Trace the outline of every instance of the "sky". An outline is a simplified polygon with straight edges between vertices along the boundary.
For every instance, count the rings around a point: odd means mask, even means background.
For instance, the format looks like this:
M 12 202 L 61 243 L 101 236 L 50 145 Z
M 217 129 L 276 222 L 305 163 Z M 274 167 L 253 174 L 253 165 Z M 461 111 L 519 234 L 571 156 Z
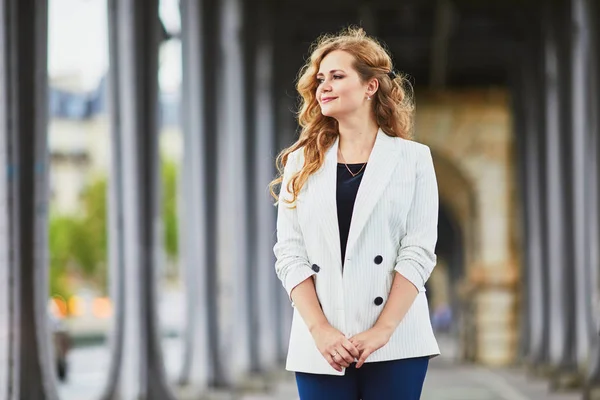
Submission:
M 92 90 L 98 85 L 100 79 L 108 69 L 108 35 L 107 4 L 106 0 L 49 0 L 48 41 L 48 70 L 50 81 L 67 77 L 78 89 L 83 91 Z M 162 90 L 166 92 L 178 92 L 181 80 L 181 47 L 179 41 L 172 40 L 162 46 L 160 54 L 160 63 L 159 80 Z M 178 0 L 160 0 L 159 14 L 168 31 L 178 31 L 180 27 L 180 20 L 178 7 Z

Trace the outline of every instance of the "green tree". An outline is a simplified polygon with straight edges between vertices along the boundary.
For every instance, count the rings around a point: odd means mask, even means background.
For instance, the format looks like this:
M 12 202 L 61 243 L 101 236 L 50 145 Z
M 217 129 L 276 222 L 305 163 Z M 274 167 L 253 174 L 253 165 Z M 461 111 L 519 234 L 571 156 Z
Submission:
M 163 160 L 161 169 L 162 181 L 162 212 L 164 228 L 165 251 L 169 259 L 172 261 L 178 260 L 178 231 L 177 208 L 177 199 L 178 167 L 176 163 L 170 160 Z
M 50 282 L 50 295 L 59 295 L 64 298 L 68 297 L 72 294 L 67 281 L 68 275 L 68 267 L 72 260 L 71 251 L 72 233 L 77 223 L 77 219 L 70 216 L 62 216 L 52 214 L 49 221 L 49 244 L 50 266 L 49 278 Z
M 71 291 L 67 283 L 68 275 L 74 272 L 95 283 L 99 291 L 106 292 L 107 277 L 106 272 L 107 244 L 106 215 L 106 178 L 102 177 L 86 187 L 82 194 L 82 213 L 78 215 L 69 215 L 51 214 L 49 222 L 50 282 L 51 295 L 58 294 L 67 298 Z
M 107 244 L 108 240 L 107 221 L 107 180 L 105 176 L 97 179 L 87 186 L 84 190 L 81 197 L 83 213 L 79 221 L 78 229 L 72 233 L 77 236 L 74 239 L 74 252 L 75 260 L 86 276 L 96 283 L 104 293 L 107 289 Z
M 108 245 L 107 218 L 107 180 L 104 176 L 95 180 L 84 189 L 81 198 L 82 209 L 80 215 L 51 215 L 49 224 L 50 270 L 50 286 L 51 294 L 58 294 L 67 298 L 70 292 L 67 282 L 69 272 L 77 271 L 80 275 L 94 283 L 99 291 L 106 293 L 107 289 L 107 249 Z M 161 169 L 162 189 L 162 212 L 164 227 L 164 244 L 166 253 L 170 262 L 176 261 L 178 257 L 177 185 L 178 173 L 178 166 L 174 161 L 163 160 Z

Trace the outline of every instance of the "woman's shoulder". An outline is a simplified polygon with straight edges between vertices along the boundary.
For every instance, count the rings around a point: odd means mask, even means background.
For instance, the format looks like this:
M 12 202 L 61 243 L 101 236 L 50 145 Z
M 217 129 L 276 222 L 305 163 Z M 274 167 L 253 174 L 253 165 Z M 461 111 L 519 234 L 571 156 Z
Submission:
M 431 153 L 430 147 L 424 144 L 411 139 L 407 139 L 399 137 L 394 138 L 398 145 L 405 153 L 412 154 L 417 157 L 429 157 Z
M 296 161 L 300 158 L 303 158 L 304 154 L 304 146 L 302 146 L 289 153 L 288 158 L 288 159 Z
M 304 162 L 304 146 L 295 150 L 288 154 L 288 156 L 286 166 L 287 167 L 291 170 L 297 171 L 298 170 L 303 166 Z

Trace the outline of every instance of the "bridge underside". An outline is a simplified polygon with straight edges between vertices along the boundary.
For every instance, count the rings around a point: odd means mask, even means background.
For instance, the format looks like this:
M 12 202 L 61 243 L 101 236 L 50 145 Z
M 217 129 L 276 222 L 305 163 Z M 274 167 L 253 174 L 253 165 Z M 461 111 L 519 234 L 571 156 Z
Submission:
M 272 270 L 275 213 L 265 188 L 275 173 L 273 162 L 276 152 L 295 138 L 293 79 L 307 54 L 308 45 L 322 32 L 334 32 L 349 24 L 360 24 L 387 44 L 393 55 L 396 68 L 413 76 L 416 91 L 456 91 L 466 87 L 503 86 L 510 92 L 514 129 L 516 173 L 519 206 L 521 273 L 513 288 L 521 317 L 517 358 L 537 371 L 550 371 L 552 381 L 559 385 L 576 376 L 587 394 L 600 385 L 600 351 L 597 328 L 599 221 L 598 183 L 599 125 L 598 25 L 600 8 L 593 0 L 570 0 L 541 2 L 415 1 L 304 1 L 234 0 L 182 1 L 183 92 L 182 101 L 185 149 L 182 183 L 181 233 L 185 276 L 188 325 L 185 332 L 185 354 L 178 383 L 166 381 L 158 332 L 156 301 L 158 186 L 158 45 L 165 36 L 159 22 L 157 0 L 108 0 L 110 29 L 110 95 L 112 151 L 110 190 L 110 265 L 111 296 L 117 308 L 111 343 L 112 361 L 103 398 L 168 399 L 185 392 L 197 396 L 211 386 L 234 387 L 243 385 L 249 376 L 278 369 L 285 358 L 291 306 Z M 48 292 L 47 262 L 48 176 L 47 135 L 47 3 L 41 0 L 1 0 L 0 13 L 0 266 L 0 311 L 0 399 L 56 399 L 45 305 Z M 479 344 L 477 322 L 469 333 L 475 358 L 489 350 Z

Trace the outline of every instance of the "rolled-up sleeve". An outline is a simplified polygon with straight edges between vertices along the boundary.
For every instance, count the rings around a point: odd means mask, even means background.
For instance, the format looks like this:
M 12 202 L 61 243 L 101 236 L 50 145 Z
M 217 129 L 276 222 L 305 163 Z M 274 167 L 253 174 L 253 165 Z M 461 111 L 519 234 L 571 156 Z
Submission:
M 437 181 L 430 149 L 422 144 L 418 149 L 420 153 L 416 163 L 415 189 L 411 205 L 407 215 L 406 228 L 406 234 L 401 240 L 399 251 L 396 261 L 395 270 L 412 283 L 419 291 L 423 288 L 434 268 L 437 260 L 435 253 L 435 248 L 437 240 L 437 234 L 439 199 Z
M 297 152 L 290 154 L 288 161 L 284 169 L 283 179 L 279 196 L 277 219 L 277 240 L 273 250 L 276 258 L 275 265 L 276 274 L 281 281 L 291 300 L 291 293 L 292 289 L 305 280 L 315 274 L 310 266 L 301 230 L 298 221 L 297 212 L 297 208 L 291 208 L 293 205 L 284 202 L 283 199 L 290 199 L 291 201 L 292 196 L 287 189 L 287 185 L 291 177 L 298 169 Z

